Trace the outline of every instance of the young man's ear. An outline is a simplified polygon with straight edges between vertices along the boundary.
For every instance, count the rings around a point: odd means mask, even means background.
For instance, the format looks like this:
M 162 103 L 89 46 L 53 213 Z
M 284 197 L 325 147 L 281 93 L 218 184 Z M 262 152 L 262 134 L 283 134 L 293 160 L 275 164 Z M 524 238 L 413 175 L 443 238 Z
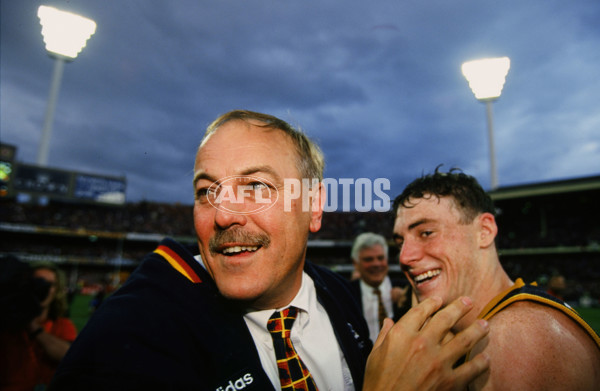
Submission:
M 495 218 L 491 213 L 483 213 L 478 217 L 479 231 L 479 237 L 478 237 L 480 248 L 486 248 L 494 244 L 494 241 L 498 231 L 498 228 L 496 223 Z
M 326 200 L 326 193 L 324 184 L 320 181 L 318 185 L 314 187 L 311 191 L 311 219 L 309 227 L 311 233 L 317 232 L 321 228 L 322 218 L 324 207 Z

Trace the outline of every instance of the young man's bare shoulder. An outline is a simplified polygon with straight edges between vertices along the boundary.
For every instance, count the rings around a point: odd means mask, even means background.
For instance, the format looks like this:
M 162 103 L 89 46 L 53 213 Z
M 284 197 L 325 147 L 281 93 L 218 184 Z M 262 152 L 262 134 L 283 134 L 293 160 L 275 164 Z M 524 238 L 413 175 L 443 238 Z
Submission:
M 489 373 L 477 379 L 473 384 L 472 389 L 498 390 L 502 389 L 521 390 L 559 390 L 563 389 L 598 390 L 600 383 L 600 351 L 590 336 L 574 321 L 561 311 L 538 303 L 524 301 L 515 303 L 498 313 L 490 319 L 490 332 L 487 338 L 475 347 L 473 354 L 484 351 L 490 356 L 491 362 Z

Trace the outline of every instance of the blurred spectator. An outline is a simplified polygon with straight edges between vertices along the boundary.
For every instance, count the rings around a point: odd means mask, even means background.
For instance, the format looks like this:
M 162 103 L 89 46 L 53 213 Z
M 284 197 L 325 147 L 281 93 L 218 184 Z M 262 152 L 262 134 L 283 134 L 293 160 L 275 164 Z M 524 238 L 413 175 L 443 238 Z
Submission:
M 104 284 L 101 284 L 99 289 L 98 290 L 94 295 L 93 299 L 90 302 L 90 310 L 91 312 L 95 312 L 97 310 L 104 300 L 106 292 L 106 288 Z
M 27 307 L 18 309 L 21 315 L 3 324 L 0 348 L 0 389 L 8 391 L 25 390 L 42 390 L 49 383 L 59 362 L 63 358 L 76 335 L 76 329 L 72 322 L 63 316 L 67 309 L 66 292 L 63 275 L 53 263 L 35 264 L 32 268 L 14 258 L 8 262 L 2 261 L 3 269 L 9 269 L 9 274 L 2 273 L 2 311 L 3 317 L 13 298 Z M 6 278 L 8 284 L 4 284 Z
M 566 289 L 566 284 L 565 277 L 562 275 L 558 274 L 551 277 L 548 283 L 547 288 L 547 292 L 553 296 L 562 300 L 564 300 L 564 293 Z
M 355 269 L 359 277 L 351 282 L 354 295 L 359 303 L 364 317 L 368 324 L 371 341 L 376 340 L 383 323 L 383 319 L 389 317 L 396 321 L 410 308 L 410 294 L 407 295 L 408 286 L 402 288 L 398 285 L 394 286 L 388 274 L 388 247 L 384 237 L 375 233 L 367 232 L 357 236 L 352 247 L 351 254 Z
M 21 261 L 15 256 L 9 255 L 0 257 L 0 313 L 2 316 L 0 319 L 0 332 L 12 332 L 19 331 L 28 326 L 32 319 L 38 316 L 41 312 L 41 307 L 40 303 L 48 294 L 50 288 L 50 284 L 43 280 L 33 278 L 33 272 L 29 265 Z

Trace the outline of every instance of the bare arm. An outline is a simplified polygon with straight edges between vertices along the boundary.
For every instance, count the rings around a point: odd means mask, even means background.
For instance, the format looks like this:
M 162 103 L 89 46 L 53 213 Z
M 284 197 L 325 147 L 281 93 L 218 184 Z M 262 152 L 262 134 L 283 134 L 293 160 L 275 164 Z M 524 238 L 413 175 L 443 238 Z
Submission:
M 487 369 L 489 363 L 486 354 L 480 354 L 470 361 L 454 369 L 453 364 L 488 333 L 487 322 L 478 321 L 457 335 L 444 340 L 451 327 L 473 307 L 469 298 L 460 298 L 433 315 L 441 307 L 441 299 L 427 299 L 412 309 L 394 325 L 390 319 L 386 320 L 367 363 L 364 387 L 364 391 L 391 390 L 456 390 L 465 389 L 468 383 Z
M 60 361 L 65 355 L 71 344 L 69 342 L 55 336 L 44 331 L 43 331 L 36 336 L 37 340 L 43 348 L 49 357 L 56 361 Z
M 48 333 L 44 330 L 42 321 L 43 317 L 38 317 L 31 322 L 29 326 L 29 332 L 35 332 L 35 338 L 42 347 L 47 355 L 53 360 L 58 362 L 64 357 L 71 344 L 70 342 L 59 337 Z M 38 331 L 35 330 L 42 330 Z
M 477 378 L 470 386 L 469 390 L 504 390 L 508 387 L 512 390 L 598 390 L 600 386 L 600 351 L 583 329 L 560 311 L 538 304 L 523 302 L 513 304 L 490 319 L 490 333 L 487 338 L 477 345 L 472 352 L 485 352 L 490 358 L 490 370 Z

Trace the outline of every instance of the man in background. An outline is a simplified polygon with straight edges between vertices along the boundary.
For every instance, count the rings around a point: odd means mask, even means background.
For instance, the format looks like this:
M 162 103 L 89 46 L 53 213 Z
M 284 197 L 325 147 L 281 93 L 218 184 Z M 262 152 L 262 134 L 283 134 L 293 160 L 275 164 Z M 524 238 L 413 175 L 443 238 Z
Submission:
M 383 320 L 388 317 L 396 321 L 410 308 L 410 299 L 407 295 L 408 287 L 393 286 L 392 281 L 389 276 L 388 255 L 388 246 L 384 236 L 373 233 L 368 232 L 358 235 L 355 239 L 351 251 L 354 268 L 359 278 L 352 281 L 353 291 L 369 328 L 370 337 L 372 341 L 376 340 L 383 324 Z
M 547 293 L 559 299 L 564 301 L 564 296 L 566 288 L 566 280 L 564 276 L 560 274 L 554 274 L 549 280 L 547 286 Z

